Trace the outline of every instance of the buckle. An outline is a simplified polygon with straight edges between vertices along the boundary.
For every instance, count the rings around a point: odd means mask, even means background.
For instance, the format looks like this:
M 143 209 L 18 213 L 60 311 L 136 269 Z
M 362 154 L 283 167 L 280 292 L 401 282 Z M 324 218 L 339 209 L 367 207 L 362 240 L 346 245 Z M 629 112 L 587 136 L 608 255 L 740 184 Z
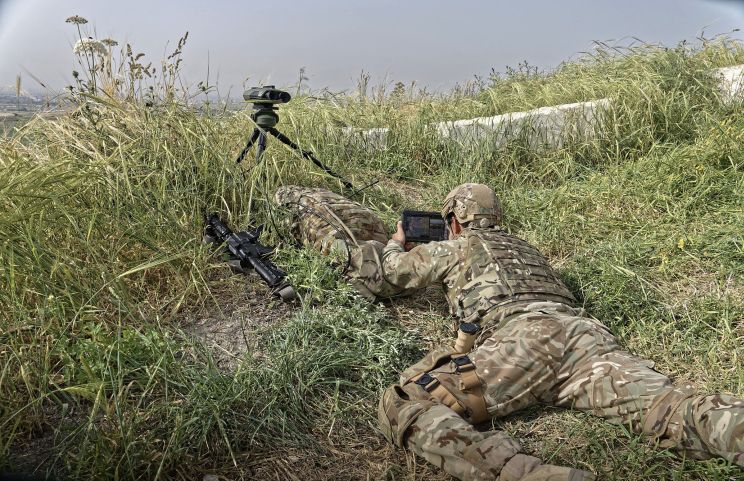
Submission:
M 475 366 L 467 355 L 463 355 L 465 356 L 460 356 L 452 359 L 453 363 L 455 364 L 456 372 L 460 373 L 462 372 L 469 371 L 475 369 Z
M 428 373 L 427 372 L 414 382 L 428 392 L 430 392 L 434 389 L 440 384 L 439 381 Z
M 473 322 L 462 322 L 459 326 L 459 330 L 466 334 L 473 335 L 474 335 L 480 330 L 480 326 L 477 323 Z

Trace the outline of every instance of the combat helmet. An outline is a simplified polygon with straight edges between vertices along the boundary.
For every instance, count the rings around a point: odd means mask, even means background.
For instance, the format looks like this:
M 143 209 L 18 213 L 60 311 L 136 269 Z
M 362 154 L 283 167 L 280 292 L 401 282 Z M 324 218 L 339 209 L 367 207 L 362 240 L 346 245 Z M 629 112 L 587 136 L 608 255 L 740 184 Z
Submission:
M 501 220 L 501 205 L 496 193 L 489 187 L 483 184 L 471 183 L 465 183 L 454 188 L 446 197 L 442 209 L 442 215 L 445 220 L 452 213 L 460 224 L 472 223 L 473 227 L 486 227 L 499 224 Z

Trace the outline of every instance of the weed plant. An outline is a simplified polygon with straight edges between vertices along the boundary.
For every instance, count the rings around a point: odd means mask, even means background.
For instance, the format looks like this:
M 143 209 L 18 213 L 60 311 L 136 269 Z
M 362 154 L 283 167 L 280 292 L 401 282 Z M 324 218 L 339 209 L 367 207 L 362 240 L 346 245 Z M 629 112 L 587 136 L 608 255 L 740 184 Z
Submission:
M 375 430 L 377 398 L 382 389 L 451 327 L 438 306 L 417 300 L 374 306 L 358 298 L 323 258 L 290 245 L 268 208 L 268 199 L 279 184 L 340 187 L 277 142 L 271 142 L 262 163 L 234 164 L 234 156 L 253 127 L 248 111 L 230 112 L 195 106 L 178 84 L 177 56 L 166 63 L 163 83 L 152 81 L 128 45 L 117 68 L 109 45 L 107 51 L 80 51 L 79 59 L 91 65 L 71 89 L 69 113 L 53 120 L 34 118 L 0 144 L 0 469 L 34 469 L 68 479 L 199 479 L 206 473 L 230 478 L 335 479 L 442 479 L 441 471 L 419 465 L 388 447 Z M 617 53 L 603 47 L 546 75 L 522 68 L 489 80 L 477 88 L 434 97 L 399 88 L 394 95 L 304 95 L 281 107 L 282 130 L 359 185 L 377 182 L 358 196 L 391 224 L 403 207 L 435 208 L 448 189 L 466 180 L 493 185 L 503 200 L 507 227 L 545 252 L 583 305 L 612 329 L 632 351 L 656 361 L 658 369 L 705 392 L 726 391 L 744 396 L 744 287 L 741 280 L 744 269 L 744 125 L 739 104 L 723 104 L 711 68 L 744 62 L 744 52 L 739 44 L 719 41 L 670 49 L 646 46 Z M 250 280 L 231 279 L 237 293 L 227 299 L 215 293 L 226 269 L 200 242 L 203 213 L 220 210 L 234 226 L 266 222 L 269 240 L 281 246 L 277 262 L 287 268 L 305 301 L 293 314 L 248 332 L 259 348 L 244 355 L 234 370 L 219 369 L 213 351 L 191 333 L 187 319 L 243 302 L 263 291 Z M 742 471 L 719 461 L 693 462 L 656 449 L 621 426 L 610 426 L 587 415 L 557 410 L 534 409 L 497 422 L 543 459 L 594 470 L 604 479 L 742 479 Z M 494 152 L 486 143 L 463 145 L 438 139 L 425 125 L 438 120 L 473 117 L 604 97 L 614 100 L 593 137 L 538 151 L 517 140 Z M 341 127 L 390 126 L 392 135 L 384 149 L 357 144 Z M 116 85 L 114 71 L 132 81 Z

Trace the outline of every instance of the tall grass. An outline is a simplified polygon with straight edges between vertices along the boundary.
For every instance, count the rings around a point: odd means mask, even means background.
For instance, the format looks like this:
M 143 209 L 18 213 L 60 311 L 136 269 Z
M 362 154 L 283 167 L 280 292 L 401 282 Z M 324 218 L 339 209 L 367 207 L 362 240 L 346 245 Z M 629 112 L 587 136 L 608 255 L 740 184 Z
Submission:
M 323 259 L 287 245 L 269 217 L 266 200 L 279 183 L 340 187 L 280 144 L 272 141 L 262 164 L 232 162 L 253 125 L 247 113 L 195 108 L 176 88 L 107 90 L 103 69 L 72 88 L 70 113 L 55 120 L 35 118 L 0 144 L 0 468 L 34 467 L 69 478 L 194 479 L 208 472 L 230 477 L 381 478 L 438 477 L 434 470 L 409 464 L 386 448 L 374 428 L 378 392 L 450 327 L 437 304 L 419 300 L 374 307 L 357 298 Z M 656 361 L 662 370 L 705 391 L 724 390 L 744 395 L 742 273 L 744 262 L 744 190 L 741 106 L 721 104 L 710 68 L 744 62 L 740 45 L 713 41 L 696 49 L 643 47 L 619 53 L 601 49 L 548 75 L 516 70 L 473 91 L 431 97 L 398 90 L 394 96 L 363 97 L 347 95 L 301 96 L 282 108 L 280 128 L 359 185 L 379 181 L 358 196 L 391 223 L 403 206 L 436 208 L 444 191 L 465 180 L 493 184 L 503 199 L 509 229 L 539 246 L 557 264 L 564 279 L 591 312 L 607 322 L 631 349 Z M 222 210 L 233 225 L 266 222 L 272 242 L 283 243 L 278 262 L 287 267 L 306 300 L 292 315 L 248 331 L 256 347 L 230 372 L 218 368 L 212 351 L 190 333 L 186 319 L 206 315 L 265 292 L 241 278 L 224 279 L 224 268 L 199 241 L 203 213 Z M 497 422 L 543 458 L 592 469 L 611 479 L 735 479 L 742 472 L 718 462 L 693 463 L 650 449 L 643 441 L 585 416 L 554 411 L 538 417 L 534 412 Z M 614 105 L 595 137 L 537 153 L 518 140 L 495 152 L 487 144 L 466 146 L 437 139 L 425 125 L 433 121 L 492 114 L 610 96 Z M 384 150 L 354 144 L 338 127 L 390 126 L 391 138 Z M 227 284 L 232 295 L 224 298 L 215 287 Z

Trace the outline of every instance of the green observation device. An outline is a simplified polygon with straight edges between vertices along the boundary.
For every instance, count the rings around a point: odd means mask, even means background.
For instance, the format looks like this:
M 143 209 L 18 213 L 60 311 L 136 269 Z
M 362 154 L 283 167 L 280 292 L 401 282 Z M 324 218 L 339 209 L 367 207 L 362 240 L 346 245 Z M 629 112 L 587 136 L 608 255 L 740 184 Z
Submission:
M 318 167 L 329 175 L 339 180 L 345 188 L 354 189 L 353 184 L 321 162 L 313 153 L 302 149 L 276 128 L 279 121 L 278 105 L 291 101 L 291 96 L 288 92 L 278 89 L 272 84 L 259 87 L 252 87 L 244 92 L 243 97 L 245 101 L 252 104 L 254 111 L 251 116 L 256 125 L 245 146 L 238 156 L 237 164 L 243 160 L 252 146 L 256 143 L 256 163 L 260 162 L 263 153 L 266 147 L 267 134 L 270 134 L 281 142 L 299 153 L 302 157 L 312 161 Z

